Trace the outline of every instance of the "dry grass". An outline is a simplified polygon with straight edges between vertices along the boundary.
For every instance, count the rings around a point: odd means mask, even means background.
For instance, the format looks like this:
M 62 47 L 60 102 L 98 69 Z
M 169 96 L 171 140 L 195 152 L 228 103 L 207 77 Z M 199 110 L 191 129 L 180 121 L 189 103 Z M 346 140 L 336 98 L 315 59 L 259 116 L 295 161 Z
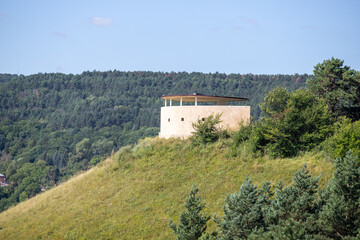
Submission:
M 183 202 L 191 187 L 195 182 L 199 187 L 201 196 L 207 203 L 207 212 L 222 215 L 221 211 L 226 193 L 231 193 L 238 190 L 247 174 L 258 184 L 266 180 L 276 183 L 280 178 L 286 183 L 290 183 L 293 173 L 306 162 L 314 175 L 322 174 L 321 182 L 322 186 L 328 181 L 332 174 L 332 164 L 324 160 L 316 154 L 305 154 L 304 156 L 290 159 L 277 159 L 229 157 L 228 150 L 229 143 L 222 141 L 204 148 L 193 148 L 188 142 L 180 140 L 163 140 L 156 138 L 143 140 L 135 148 L 125 147 L 112 157 L 89 171 L 74 177 L 65 183 L 53 189 L 26 201 L 0 214 L 0 239 L 169 239 L 175 237 L 167 226 L 170 216 L 176 221 L 183 207 Z M 210 229 L 216 227 L 211 222 Z

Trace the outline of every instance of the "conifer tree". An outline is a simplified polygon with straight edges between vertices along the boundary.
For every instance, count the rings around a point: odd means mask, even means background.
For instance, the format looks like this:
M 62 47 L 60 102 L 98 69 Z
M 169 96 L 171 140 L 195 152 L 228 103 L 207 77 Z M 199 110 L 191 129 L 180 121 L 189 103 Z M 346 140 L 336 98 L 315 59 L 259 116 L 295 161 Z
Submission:
M 249 237 L 247 238 L 250 240 L 286 240 L 315 239 L 325 239 L 323 238 L 315 238 L 315 236 L 307 234 L 307 231 L 305 225 L 300 222 L 294 220 L 294 219 L 291 218 L 286 220 L 287 221 L 282 220 L 276 225 L 270 225 L 266 232 L 264 229 L 260 229 L 253 231 Z
M 241 186 L 240 192 L 236 192 L 230 195 L 227 195 L 225 200 L 226 204 L 223 209 L 224 213 L 223 219 L 215 218 L 215 222 L 217 222 L 221 230 L 220 235 L 221 233 L 220 239 L 242 239 L 247 237 L 254 229 L 263 227 L 265 226 L 264 217 L 262 210 L 263 206 L 268 202 L 268 198 L 272 196 L 272 192 L 270 190 L 270 183 L 265 183 L 260 191 L 258 190 L 256 186 L 252 184 L 251 180 L 248 176 Z
M 187 197 L 184 205 L 187 211 L 182 211 L 180 215 L 180 221 L 178 225 L 174 224 L 171 218 L 169 222 L 169 227 L 172 228 L 177 237 L 178 240 L 196 240 L 200 238 L 206 230 L 207 226 L 206 227 L 207 222 L 210 218 L 210 216 L 206 214 L 202 214 L 201 211 L 205 208 L 205 203 L 202 203 L 200 197 L 196 196 L 198 189 L 196 185 L 193 186 L 188 197 Z
M 314 78 L 307 79 L 307 84 L 312 91 L 317 95 L 325 99 L 325 100 L 328 105 L 330 113 L 334 116 L 345 115 L 355 120 L 359 119 L 360 95 L 360 75 L 348 66 L 343 66 L 344 61 L 336 58 L 332 58 L 316 65 L 314 68 Z
M 322 196 L 319 201 L 324 204 L 319 214 L 319 230 L 323 232 L 323 234 L 333 238 L 341 239 L 345 237 L 355 237 L 358 233 L 360 229 L 360 169 L 358 161 L 357 163 L 357 158 L 352 155 L 352 152 L 348 152 L 344 158 L 338 158 L 335 162 L 335 166 L 336 170 L 333 178 L 329 184 L 325 192 Z
M 314 223 L 316 219 L 317 209 L 316 201 L 317 199 L 318 183 L 319 177 L 313 178 L 309 173 L 305 163 L 302 168 L 295 173 L 293 179 L 293 185 L 283 188 L 281 181 L 278 185 L 276 191 L 276 197 L 273 201 L 270 208 L 266 209 L 266 223 L 269 225 L 276 225 L 281 223 L 286 223 L 287 220 L 291 219 L 300 223 L 306 228 L 308 232 L 314 232 Z

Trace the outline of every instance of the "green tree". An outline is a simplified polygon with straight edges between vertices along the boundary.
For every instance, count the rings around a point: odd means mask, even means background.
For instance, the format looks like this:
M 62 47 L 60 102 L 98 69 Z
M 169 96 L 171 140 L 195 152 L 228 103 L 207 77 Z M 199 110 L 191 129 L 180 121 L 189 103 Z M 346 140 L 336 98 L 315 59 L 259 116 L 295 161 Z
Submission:
M 270 225 L 266 232 L 264 229 L 258 229 L 252 232 L 247 239 L 252 240 L 290 240 L 313 239 L 324 239 L 322 238 L 316 238 L 315 236 L 308 233 L 306 228 L 304 224 L 295 220 L 291 218 L 287 220 L 286 221 L 282 220 L 276 225 Z
M 281 220 L 285 224 L 287 220 L 292 219 L 301 223 L 307 229 L 307 233 L 313 231 L 314 217 L 317 212 L 317 206 L 316 204 L 318 188 L 319 188 L 318 183 L 319 177 L 314 178 L 312 177 L 304 164 L 304 166 L 294 174 L 293 180 L 293 184 L 283 189 L 281 182 L 277 185 L 276 194 L 276 198 L 272 202 L 271 207 L 266 210 L 266 221 L 268 225 L 277 225 L 281 223 Z
M 312 92 L 321 97 L 324 98 L 329 108 L 330 113 L 334 116 L 346 115 L 351 118 L 355 119 L 359 119 L 359 112 L 355 115 L 352 113 L 359 111 L 360 103 L 360 78 L 359 73 L 347 66 L 343 66 L 344 61 L 336 58 L 332 58 L 316 65 L 314 68 L 314 77 L 309 79 L 307 83 Z
M 187 211 L 182 211 L 180 215 L 179 223 L 178 225 L 174 224 L 171 218 L 169 222 L 169 227 L 173 230 L 176 235 L 178 240 L 194 240 L 198 239 L 205 233 L 207 226 L 207 222 L 210 218 L 210 216 L 206 214 L 202 214 L 201 211 L 205 208 L 205 203 L 202 203 L 200 197 L 196 196 L 198 189 L 196 185 L 193 186 L 188 197 L 187 197 L 184 205 Z
M 28 200 L 28 195 L 26 191 L 23 191 L 19 196 L 19 201 L 21 202 L 26 200 L 27 198 Z
M 287 157 L 296 155 L 300 150 L 310 150 L 318 144 L 326 139 L 332 130 L 332 121 L 326 105 L 323 100 L 319 98 L 306 89 L 300 89 L 293 93 L 288 93 L 286 89 L 280 88 L 276 88 L 268 93 L 263 104 L 260 105 L 265 114 L 261 119 L 256 129 L 252 133 L 251 139 L 257 149 L 261 149 L 269 154 L 273 157 Z
M 91 145 L 90 139 L 89 138 L 85 138 L 83 139 L 75 145 L 75 150 L 77 154 L 81 154 L 86 156 L 87 155 Z
M 338 158 L 335 162 L 335 168 L 336 170 L 333 178 L 328 185 L 326 191 L 322 196 L 321 200 L 319 201 L 325 203 L 322 208 L 319 214 L 319 218 L 318 222 L 319 226 L 319 231 L 330 238 L 341 239 L 347 236 L 354 237 L 359 233 L 360 229 L 360 169 L 358 161 L 357 163 L 357 158 L 352 155 L 352 151 L 347 154 L 344 158 Z
M 199 119 L 194 123 L 192 125 L 195 131 L 192 133 L 191 140 L 194 144 L 206 144 L 214 142 L 218 139 L 221 131 L 222 130 L 218 127 L 221 122 L 220 117 L 221 119 L 221 114 L 216 113 L 218 114 L 212 114 L 207 117 L 203 119 Z
M 288 100 L 290 99 L 291 95 L 284 87 L 277 87 L 267 93 L 264 99 L 264 102 L 260 104 L 260 107 L 264 115 L 270 117 L 277 117 L 283 114 L 287 107 Z
M 252 184 L 251 180 L 248 176 L 241 186 L 240 191 L 226 196 L 225 202 L 226 203 L 223 209 L 225 215 L 221 218 L 216 217 L 215 219 L 220 229 L 220 239 L 246 239 L 249 234 L 255 229 L 265 227 L 265 222 L 263 210 L 272 195 L 270 188 L 270 183 L 266 182 L 263 186 L 262 190 L 259 191 L 256 186 Z
M 40 185 L 39 184 L 34 182 L 35 183 L 32 183 L 26 186 L 25 190 L 28 196 L 31 197 L 35 196 L 35 195 L 41 191 Z

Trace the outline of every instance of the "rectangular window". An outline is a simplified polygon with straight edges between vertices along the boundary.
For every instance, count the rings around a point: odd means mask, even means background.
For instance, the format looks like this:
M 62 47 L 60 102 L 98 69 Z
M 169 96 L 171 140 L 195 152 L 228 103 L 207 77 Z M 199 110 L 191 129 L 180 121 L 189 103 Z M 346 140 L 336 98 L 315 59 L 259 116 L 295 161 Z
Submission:
M 181 118 L 181 121 L 184 121 L 184 118 Z
M 205 121 L 205 118 L 202 118 L 202 121 Z
M 168 118 L 168 122 L 170 122 L 170 118 Z

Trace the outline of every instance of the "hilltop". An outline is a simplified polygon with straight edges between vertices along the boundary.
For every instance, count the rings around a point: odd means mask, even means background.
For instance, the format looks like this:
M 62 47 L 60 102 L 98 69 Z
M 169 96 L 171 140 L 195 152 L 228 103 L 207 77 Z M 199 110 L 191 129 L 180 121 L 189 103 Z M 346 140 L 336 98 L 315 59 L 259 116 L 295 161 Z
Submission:
M 32 197 L 41 191 L 41 186 L 49 188 L 69 178 L 78 171 L 86 170 L 123 146 L 136 143 L 139 139 L 156 136 L 159 132 L 160 116 L 160 108 L 164 104 L 161 98 L 162 94 L 187 94 L 195 92 L 212 95 L 250 97 L 250 101 L 245 103 L 251 106 L 253 117 L 258 118 L 260 114 L 259 104 L 263 99 L 265 92 L 277 86 L 283 86 L 292 91 L 305 86 L 308 75 L 264 75 L 242 74 L 167 72 L 126 72 L 114 70 L 105 72 L 95 71 L 78 74 L 42 73 L 26 76 L 22 75 L 0 74 L 0 173 L 6 175 L 7 181 L 15 183 L 10 185 L 6 195 L 0 194 L 0 212 L 28 197 Z
M 64 183 L 15 206 L 0 214 L 0 239 L 169 239 L 175 236 L 168 227 L 168 222 L 170 217 L 177 221 L 180 212 L 183 208 L 183 202 L 192 185 L 196 183 L 199 188 L 201 197 L 207 202 L 206 209 L 210 214 L 215 213 L 222 215 L 222 208 L 226 194 L 238 191 L 241 184 L 248 174 L 255 183 L 259 184 L 265 180 L 275 183 L 281 178 L 288 185 L 294 172 L 306 163 L 313 176 L 321 175 L 320 185 L 324 186 L 332 176 L 333 168 L 331 163 L 318 153 L 307 153 L 293 158 L 271 159 L 266 156 L 260 157 L 255 157 L 244 154 L 234 157 L 229 154 L 231 146 L 230 140 L 223 139 L 203 147 L 195 147 L 187 140 L 172 139 L 168 140 L 155 138 L 140 141 L 137 145 L 125 147 L 112 156 L 95 167 L 72 178 Z M 214 228 L 214 224 L 210 223 L 210 228 Z

